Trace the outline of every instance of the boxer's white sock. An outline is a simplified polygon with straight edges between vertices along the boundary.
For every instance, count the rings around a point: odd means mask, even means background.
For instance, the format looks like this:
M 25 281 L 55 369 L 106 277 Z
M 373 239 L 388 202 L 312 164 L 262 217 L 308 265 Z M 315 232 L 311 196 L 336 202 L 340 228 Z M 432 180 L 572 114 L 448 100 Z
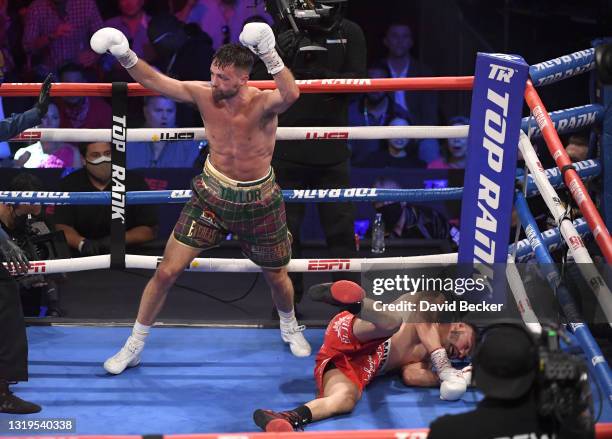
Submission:
M 149 333 L 151 326 L 140 324 L 137 320 L 134 325 L 132 333 L 132 337 L 133 337 L 138 340 L 144 342 Z
M 294 309 L 293 309 L 289 312 L 285 312 L 278 310 L 278 312 L 281 324 L 289 324 L 295 321 L 296 321 Z

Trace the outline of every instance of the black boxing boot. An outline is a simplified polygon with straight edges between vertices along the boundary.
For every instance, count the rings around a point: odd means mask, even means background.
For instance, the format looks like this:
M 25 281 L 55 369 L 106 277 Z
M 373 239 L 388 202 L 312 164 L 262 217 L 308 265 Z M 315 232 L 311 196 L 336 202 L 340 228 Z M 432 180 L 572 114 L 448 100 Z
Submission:
M 305 404 L 293 410 L 279 412 L 271 411 L 273 410 L 257 409 L 253 414 L 253 419 L 256 425 L 266 432 L 289 432 L 303 430 L 306 424 L 310 423 L 312 419 L 312 415 L 309 408 Z
M 0 413 L 21 414 L 29 414 L 41 412 L 41 407 L 38 405 L 24 400 L 14 395 L 9 389 L 7 381 L 0 381 Z

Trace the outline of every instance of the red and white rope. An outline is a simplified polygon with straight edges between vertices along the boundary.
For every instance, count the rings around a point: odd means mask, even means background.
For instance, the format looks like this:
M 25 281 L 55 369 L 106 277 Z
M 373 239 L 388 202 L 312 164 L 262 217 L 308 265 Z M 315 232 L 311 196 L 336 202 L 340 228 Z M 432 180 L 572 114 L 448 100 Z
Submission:
M 525 92 L 525 100 L 530 108 L 543 136 L 548 149 L 560 170 L 567 169 L 563 174 L 565 184 L 584 216 L 608 264 L 612 264 L 612 238 L 598 210 L 577 173 L 571 166 L 572 163 L 563 145 L 547 111 L 531 81 L 527 81 Z
M 521 130 L 519 144 L 519 149 L 545 203 L 552 214 L 560 223 L 559 228 L 568 246 L 571 255 L 577 263 L 579 270 L 592 289 L 600 304 L 608 322 L 612 322 L 612 295 L 605 282 L 597 270 L 591 257 L 570 218 L 566 217 L 566 212 L 555 190 L 550 183 L 527 135 Z

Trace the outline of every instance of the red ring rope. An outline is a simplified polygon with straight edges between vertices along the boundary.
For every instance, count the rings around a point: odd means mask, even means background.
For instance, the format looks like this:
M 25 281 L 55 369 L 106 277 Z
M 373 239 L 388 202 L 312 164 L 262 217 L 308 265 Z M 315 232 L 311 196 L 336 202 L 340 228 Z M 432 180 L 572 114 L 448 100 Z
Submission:
M 373 91 L 422 90 L 471 90 L 474 79 L 473 75 L 464 77 L 431 77 L 409 78 L 359 79 L 339 79 L 303 80 L 297 82 L 302 93 L 323 93 L 327 92 L 342 93 Z M 54 83 L 51 92 L 51 96 L 90 96 L 107 97 L 111 96 L 111 83 Z M 0 96 L 13 97 L 38 96 L 41 83 L 5 83 L 0 85 Z M 129 83 L 128 88 L 128 96 L 149 96 L 158 94 L 137 83 Z M 263 90 L 276 88 L 274 81 L 249 81 L 249 85 Z

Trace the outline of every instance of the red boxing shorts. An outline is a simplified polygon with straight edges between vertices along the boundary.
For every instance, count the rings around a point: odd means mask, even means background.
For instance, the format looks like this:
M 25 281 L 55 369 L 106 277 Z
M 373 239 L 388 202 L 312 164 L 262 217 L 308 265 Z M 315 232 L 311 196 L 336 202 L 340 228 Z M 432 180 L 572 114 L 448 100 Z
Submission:
M 361 393 L 376 374 L 383 370 L 388 354 L 390 346 L 390 339 L 377 339 L 362 343 L 355 336 L 353 332 L 353 323 L 356 316 L 347 311 L 343 311 L 335 316 L 330 322 L 326 330 L 323 344 L 316 357 L 314 373 L 318 391 L 318 397 L 323 397 L 323 376 L 330 362 L 348 378 L 358 386 Z

